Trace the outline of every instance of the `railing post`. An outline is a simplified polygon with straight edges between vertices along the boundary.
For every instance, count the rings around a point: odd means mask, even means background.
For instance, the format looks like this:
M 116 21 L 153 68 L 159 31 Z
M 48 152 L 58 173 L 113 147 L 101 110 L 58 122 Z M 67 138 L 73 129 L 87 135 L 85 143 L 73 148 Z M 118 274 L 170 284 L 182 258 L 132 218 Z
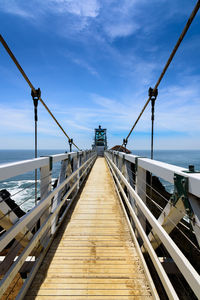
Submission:
M 73 157 L 73 162 L 72 160 L 73 164 L 73 168 L 72 172 L 76 171 L 79 167 L 79 154 L 77 151 L 77 155 Z M 78 172 L 75 178 L 76 179 L 74 180 L 79 182 L 78 177 L 79 179 L 79 172 Z M 78 193 L 79 188 L 79 184 L 78 182 L 75 194 Z
M 113 163 L 114 161 L 114 152 L 112 150 L 111 157 L 112 155 L 111 159 Z
M 83 160 L 83 164 L 86 160 L 86 151 L 83 152 L 83 158 L 82 156 Z
M 138 166 L 138 162 L 137 161 L 136 180 L 136 192 L 138 195 L 143 201 L 146 205 L 146 170 Z M 143 228 L 146 232 L 146 221 L 145 216 L 141 213 L 138 217 Z M 138 157 L 137 160 L 139 159 Z
M 123 154 L 123 157 L 118 157 L 118 167 L 121 172 L 122 172 L 123 166 L 125 162 L 125 158 Z
M 52 158 L 50 155 L 49 160 L 49 165 L 47 165 L 43 167 L 40 168 L 40 198 L 41 200 L 46 197 L 51 190 L 52 172 Z M 50 212 L 50 207 L 49 210 Z
M 119 169 L 119 152 L 117 152 L 116 155 L 116 165 Z
M 70 154 L 69 154 L 67 159 L 63 160 L 61 163 L 61 168 L 60 173 L 58 179 L 57 186 L 63 182 L 66 178 L 68 167 L 68 166 L 70 163 Z M 62 198 L 63 193 L 66 188 L 67 187 L 63 187 L 55 196 L 53 199 L 53 202 L 51 208 L 51 212 L 53 213 L 56 208 L 61 200 Z M 57 216 L 56 215 L 52 222 L 52 227 L 51 232 L 53 235 L 56 229 Z
M 131 163 L 125 159 L 125 155 L 123 155 L 122 162 L 122 166 L 121 170 L 120 170 L 123 175 L 127 180 L 134 189 L 134 187 L 133 176 L 131 170 Z M 134 210 L 135 210 L 135 201 L 134 199 L 128 191 L 127 192 L 127 197 L 130 203 Z M 130 222 L 132 225 L 133 226 L 134 224 L 132 219 L 131 217 Z M 119 179 L 120 183 L 121 181 L 122 186 L 124 186 L 121 180 Z M 120 169 L 120 167 L 117 168 Z
M 79 181 L 80 175 L 80 171 L 78 171 L 77 178 L 78 183 L 77 186 L 77 192 L 79 190 L 80 186 L 80 179 Z M 79 169 L 80 165 L 80 156 L 78 151 L 77 153 L 77 169 Z
M 87 149 L 86 154 L 86 160 L 84 161 L 87 161 L 89 157 L 89 151 Z M 90 170 L 87 170 L 85 176 L 86 177 L 89 171 Z
M 40 168 L 40 199 L 42 199 L 47 196 L 47 195 L 51 190 L 52 171 L 52 158 L 50 155 L 49 160 L 49 165 L 47 165 L 43 167 Z
M 115 156 L 115 165 L 118 166 L 117 161 L 117 154 L 116 152 L 114 158 Z
M 83 152 L 80 152 L 79 159 L 79 168 L 81 166 L 84 161 L 83 160 Z M 82 177 L 79 181 L 79 185 L 81 185 L 81 184 L 83 180 L 83 179 Z M 79 173 L 79 178 L 81 176 L 82 172 L 82 170 L 80 170 Z
M 49 156 L 49 164 L 45 166 L 40 168 L 40 197 L 41 201 L 43 199 L 51 192 L 52 186 L 51 187 L 52 181 L 52 158 L 53 157 Z M 42 225 L 49 216 L 51 209 L 50 202 L 49 205 L 43 214 L 40 219 L 40 226 Z M 49 232 L 48 230 L 47 237 L 49 237 L 51 233 L 50 230 Z

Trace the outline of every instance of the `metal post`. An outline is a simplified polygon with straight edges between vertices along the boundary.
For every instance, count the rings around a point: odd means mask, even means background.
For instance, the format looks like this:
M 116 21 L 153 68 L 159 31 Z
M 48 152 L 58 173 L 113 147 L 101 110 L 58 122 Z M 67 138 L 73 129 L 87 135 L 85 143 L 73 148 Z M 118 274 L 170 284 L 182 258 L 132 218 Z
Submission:
M 152 118 L 151 116 L 152 123 L 151 138 L 151 159 L 153 159 L 153 145 L 154 131 L 154 111 L 155 103 L 155 99 L 151 99 L 152 113 Z
M 34 90 L 31 91 L 31 95 L 33 99 L 34 108 L 34 112 L 35 128 L 35 158 L 37 158 L 37 129 L 38 113 L 37 115 L 38 110 L 37 110 L 39 98 L 41 97 L 41 92 L 39 87 L 38 89 L 34 91 Z M 35 169 L 35 204 L 37 204 L 37 169 Z
M 157 97 L 158 93 L 158 89 L 155 89 L 155 90 L 150 87 L 149 90 L 149 95 L 151 102 L 151 109 L 152 107 L 151 114 L 152 127 L 151 130 L 151 159 L 153 159 L 153 145 L 154 139 L 153 141 L 154 135 L 154 117 L 155 105 L 155 101 Z
M 158 89 L 155 89 L 155 90 L 150 87 L 149 90 L 149 95 L 151 102 L 151 109 L 152 107 L 151 114 L 152 127 L 151 130 L 151 159 L 153 159 L 154 143 L 154 119 L 155 105 L 155 101 L 157 97 L 158 93 Z M 151 172 L 150 179 L 150 187 L 151 185 L 150 194 L 151 199 L 152 197 L 152 174 Z

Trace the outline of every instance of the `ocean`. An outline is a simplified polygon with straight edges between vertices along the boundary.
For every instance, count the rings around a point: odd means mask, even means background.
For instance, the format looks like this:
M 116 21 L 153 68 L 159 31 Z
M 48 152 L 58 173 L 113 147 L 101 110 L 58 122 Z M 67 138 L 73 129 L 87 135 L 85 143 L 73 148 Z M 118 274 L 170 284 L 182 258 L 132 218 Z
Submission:
M 32 208 L 35 204 L 35 172 L 33 171 L 25 174 L 20 175 L 11 178 L 5 181 L 0 181 L 0 190 L 7 189 L 11 195 L 11 198 L 16 201 L 17 204 L 26 212 Z M 25 160 L 34 158 L 34 150 L 0 150 L 0 165 L 2 164 L 14 162 L 22 160 Z M 55 154 L 64 153 L 66 150 L 38 150 L 38 157 L 42 156 L 46 156 Z M 52 172 L 52 183 L 58 177 L 60 168 L 60 161 L 59 163 L 54 164 Z M 39 191 L 40 185 L 38 181 L 38 198 L 40 195 Z M 38 179 L 39 177 L 39 171 L 38 173 Z
M 0 189 L 7 189 L 10 193 L 12 198 L 23 210 L 27 211 L 31 209 L 34 205 L 35 192 L 34 188 L 34 172 L 30 172 L 9 179 L 5 181 L 0 181 Z M 196 170 L 200 170 L 200 150 L 154 150 L 154 159 L 176 165 L 182 167 L 186 168 L 190 165 L 194 165 Z M 34 150 L 0 150 L 0 164 L 8 163 L 34 158 Z M 38 150 L 38 156 L 46 156 L 55 154 L 64 153 L 66 150 Z M 52 172 L 52 177 L 53 181 L 58 177 L 60 168 L 60 162 L 56 164 L 55 163 Z M 133 150 L 132 153 L 139 156 L 150 157 L 150 151 L 146 150 Z M 173 186 L 163 181 L 162 181 L 168 191 L 172 193 Z M 39 183 L 38 185 L 38 197 L 39 195 Z
M 200 170 L 200 150 L 155 150 L 154 153 L 154 159 L 157 160 L 165 162 L 171 164 L 186 168 L 190 165 L 194 165 L 196 170 Z M 148 150 L 136 150 L 132 151 L 133 154 L 150 158 L 150 151 Z

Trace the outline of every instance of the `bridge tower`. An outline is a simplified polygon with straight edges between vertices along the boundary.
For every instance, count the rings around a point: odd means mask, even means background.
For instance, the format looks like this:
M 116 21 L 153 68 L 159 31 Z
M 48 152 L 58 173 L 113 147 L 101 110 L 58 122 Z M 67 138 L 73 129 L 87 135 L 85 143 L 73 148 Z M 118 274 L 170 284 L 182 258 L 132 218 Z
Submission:
M 107 138 L 106 131 L 107 131 L 106 129 L 102 129 L 100 124 L 99 127 L 100 128 L 95 129 L 95 135 L 93 148 L 96 150 L 98 156 L 103 156 L 104 154 L 104 152 L 107 148 Z

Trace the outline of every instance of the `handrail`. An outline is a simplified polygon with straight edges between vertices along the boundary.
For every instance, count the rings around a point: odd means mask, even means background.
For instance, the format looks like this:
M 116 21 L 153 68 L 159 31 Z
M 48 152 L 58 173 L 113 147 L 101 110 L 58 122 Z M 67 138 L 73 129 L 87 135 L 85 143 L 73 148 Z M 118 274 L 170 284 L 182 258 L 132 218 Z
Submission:
M 6 164 L 0 164 L 0 181 L 5 180 L 12 177 L 23 174 L 27 172 L 32 171 L 38 168 L 40 168 L 46 165 L 49 165 L 49 158 L 48 156 L 46 157 L 40 157 L 38 158 L 21 161 L 14 162 Z M 49 156 L 52 158 L 52 163 L 55 163 L 63 160 L 68 159 L 68 157 L 72 158 L 77 157 L 77 152 L 79 156 L 85 153 L 91 152 L 93 150 L 89 150 L 87 151 L 71 152 L 53 155 Z
M 145 246 L 152 260 L 163 285 L 164 286 L 166 291 L 169 298 L 170 299 L 177 300 L 179 299 L 167 275 L 162 265 L 153 248 L 143 228 L 142 227 L 140 222 L 131 205 L 119 181 L 115 173 L 107 156 L 106 155 L 106 159 L 109 166 L 112 174 L 122 194 L 128 208 L 130 214 L 137 228 L 137 229 L 141 236 L 143 240 Z
M 108 156 L 109 155 L 105 154 L 108 160 L 115 171 L 127 188 L 132 197 L 134 198 L 138 206 L 148 221 L 151 225 L 154 231 L 158 236 L 165 247 L 173 259 L 179 269 L 189 284 L 196 295 L 200 298 L 200 277 L 199 275 L 190 263 L 177 246 L 154 216 L 153 215 L 142 200 L 138 195 L 133 188 L 122 174 L 120 171 Z
M 188 192 L 198 197 L 200 197 L 200 173 L 188 173 L 184 172 L 189 170 L 188 169 L 174 165 L 163 162 L 142 157 L 131 154 L 126 154 L 122 152 L 120 152 L 108 150 L 108 152 L 112 153 L 130 162 L 135 164 L 136 159 L 137 159 L 138 167 L 140 167 L 161 178 L 173 184 L 174 182 L 174 173 L 179 174 L 188 178 L 189 181 Z
M 58 213 L 60 209 L 68 197 L 72 192 L 75 188 L 78 183 L 78 179 L 70 189 L 65 195 L 61 202 L 58 205 L 52 214 L 50 214 L 41 227 L 36 233 L 30 242 L 7 272 L 1 282 L 0 289 L 0 297 L 1 297 L 10 284 L 25 261 L 27 257 L 31 252 L 39 241 L 42 236 L 45 232 L 52 221 Z M 87 164 L 89 164 L 88 165 L 85 170 L 81 174 L 79 179 L 85 174 L 94 161 L 96 157 L 96 155 L 94 155 L 90 158 L 78 169 L 69 177 L 69 180 L 64 180 L 65 184 L 64 185 L 68 182 Z M 48 198 L 52 198 L 53 196 L 53 192 L 45 199 L 45 203 L 46 202 Z M 4 235 L 4 239 L 6 239 L 6 236 L 10 236 L 13 231 L 12 229 L 7 235 Z M 63 187 L 63 182 L 62 184 L 58 186 L 59 190 Z M 15 225 L 15 231 L 16 231 L 17 226 L 19 231 L 19 226 Z M 5 247 L 5 243 L 1 242 L 0 241 L 2 250 L 2 245 L 3 243 Z M 37 209 L 34 207 L 33 211 Z M 37 208 L 40 206 L 38 204 Z M 58 188 L 57 191 L 58 193 Z M 6 244 L 7 246 L 7 241 Z
M 21 229 L 25 226 L 36 216 L 40 216 L 43 212 L 43 211 L 48 204 L 51 199 L 69 182 L 73 179 L 76 174 L 91 160 L 95 157 L 97 156 L 95 155 L 94 155 L 90 158 L 84 163 L 74 172 L 68 177 L 57 187 L 50 193 L 49 193 L 47 197 L 40 201 L 38 205 L 37 205 L 33 208 L 21 218 L 19 222 L 18 222 L 13 226 L 4 234 L 0 237 L 0 251 L 2 251 L 5 247 L 16 235 Z

